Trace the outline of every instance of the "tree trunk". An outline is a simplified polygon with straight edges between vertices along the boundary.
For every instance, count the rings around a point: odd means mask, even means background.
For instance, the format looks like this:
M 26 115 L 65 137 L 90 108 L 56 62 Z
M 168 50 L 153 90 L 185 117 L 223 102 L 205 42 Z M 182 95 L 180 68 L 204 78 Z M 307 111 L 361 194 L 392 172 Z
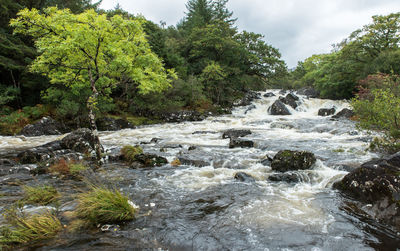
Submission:
M 89 70 L 90 81 L 91 83 L 92 95 L 88 98 L 87 103 L 87 107 L 89 111 L 89 115 L 88 113 L 90 127 L 92 134 L 94 144 L 94 148 L 96 155 L 97 164 L 101 166 L 102 151 L 102 147 L 99 138 L 96 123 L 95 115 L 94 110 L 95 110 L 98 96 L 98 92 L 95 86 L 95 80 L 94 82 L 91 73 L 91 71 Z

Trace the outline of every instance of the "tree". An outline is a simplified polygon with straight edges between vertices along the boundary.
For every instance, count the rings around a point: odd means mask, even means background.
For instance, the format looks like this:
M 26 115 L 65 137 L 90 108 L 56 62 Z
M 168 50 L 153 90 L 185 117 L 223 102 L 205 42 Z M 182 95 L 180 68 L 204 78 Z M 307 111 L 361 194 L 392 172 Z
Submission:
M 17 18 L 11 21 L 14 32 L 29 35 L 33 37 L 40 56 L 35 59 L 31 66 L 31 71 L 41 73 L 49 78 L 52 84 L 61 83 L 74 92 L 83 88 L 90 88 L 90 95 L 86 100 L 90 125 L 96 144 L 95 148 L 97 159 L 101 159 L 101 147 L 98 136 L 94 113 L 96 109 L 99 96 L 108 97 L 113 89 L 119 84 L 126 83 L 136 84 L 141 93 L 147 93 L 151 91 L 160 91 L 169 86 L 168 74 L 164 69 L 161 60 L 151 51 L 142 28 L 142 21 L 125 19 L 118 14 L 108 19 L 106 14 L 99 15 L 92 9 L 79 14 L 73 14 L 68 9 L 60 10 L 55 7 L 45 8 L 42 15 L 35 9 L 30 10 L 26 9 L 20 11 Z

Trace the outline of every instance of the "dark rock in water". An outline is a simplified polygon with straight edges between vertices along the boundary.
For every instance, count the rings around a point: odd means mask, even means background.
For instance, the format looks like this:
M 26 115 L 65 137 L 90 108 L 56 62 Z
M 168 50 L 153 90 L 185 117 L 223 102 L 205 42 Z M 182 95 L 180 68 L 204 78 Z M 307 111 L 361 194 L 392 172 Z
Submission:
M 122 119 L 116 119 L 108 117 L 104 117 L 104 118 L 97 119 L 96 124 L 99 131 L 115 131 L 123 129 L 130 128 L 132 129 L 136 127 L 126 120 Z
M 209 166 L 210 164 L 210 163 L 203 160 L 193 159 L 190 158 L 186 156 L 185 157 L 181 156 L 182 157 L 178 157 L 179 161 L 184 165 L 189 165 L 197 167 L 202 167 Z
M 291 115 L 291 114 L 282 101 L 278 100 L 276 100 L 268 109 L 269 113 L 272 115 Z
M 94 138 L 90 129 L 85 128 L 81 128 L 69 134 L 61 140 L 61 147 L 64 149 L 70 149 L 76 152 L 85 153 L 89 153 L 94 152 L 95 146 L 94 148 L 95 142 Z
M 60 123 L 49 117 L 43 117 L 41 120 L 33 124 L 28 125 L 23 128 L 20 133 L 21 135 L 28 136 L 33 136 L 52 135 L 59 135 L 66 132 L 67 130 L 65 126 L 64 126 Z
M 353 116 L 354 116 L 354 112 L 351 109 L 345 108 L 343 109 L 336 114 L 331 117 L 336 119 L 340 118 L 349 118 Z
M 20 163 L 25 164 L 29 164 L 46 161 L 57 154 L 61 154 L 69 151 L 63 151 L 63 147 L 61 145 L 61 141 L 57 140 L 57 141 L 50 142 L 41 146 L 26 150 L 18 154 L 17 157 Z
M 283 90 L 283 89 L 279 91 L 279 94 L 282 95 L 286 94 L 287 90 Z
M 234 179 L 242 182 L 246 182 L 250 183 L 251 182 L 255 182 L 255 178 L 248 174 L 244 172 L 237 172 L 234 177 Z
M 273 159 L 271 157 L 267 156 L 266 157 L 265 159 L 261 160 L 261 164 L 265 166 L 270 166 L 272 162 Z
M 230 138 L 234 138 L 243 137 L 251 134 L 253 133 L 249 130 L 242 130 L 230 129 L 226 131 L 225 130 L 222 136 L 223 139 Z
M 254 100 L 259 99 L 261 98 L 261 94 L 257 92 L 251 91 L 245 94 L 245 95 L 240 101 L 235 103 L 234 105 L 237 106 L 246 106 L 251 104 Z
M 246 109 L 247 110 L 243 113 L 246 114 L 250 111 L 256 108 L 256 106 L 255 105 L 251 105 Z
M 400 231 L 400 152 L 395 154 L 381 159 L 376 159 L 365 163 L 345 176 L 342 180 L 335 183 L 333 187 L 350 196 L 362 202 L 367 203 L 372 205 L 367 213 L 377 220 L 391 225 L 397 229 L 395 230 Z
M 320 94 L 318 94 L 320 93 L 313 88 L 311 87 L 304 87 L 300 89 L 297 92 L 298 95 L 304 95 L 308 97 L 309 98 L 318 98 Z
M 254 142 L 250 140 L 241 139 L 237 138 L 232 138 L 230 139 L 229 148 L 235 148 L 239 147 L 244 148 L 249 148 L 254 147 Z
M 335 108 L 321 108 L 320 110 L 319 108 L 318 115 L 319 116 L 328 116 L 333 114 L 337 111 L 336 110 Z
M 266 93 L 262 96 L 264 97 L 268 97 L 266 98 L 276 96 L 274 93 L 270 92 Z
M 191 133 L 195 135 L 196 134 L 215 134 L 219 132 L 213 131 L 194 131 L 196 132 Z
M 13 166 L 17 164 L 14 160 L 6 159 L 0 159 L 0 167 L 5 166 L 9 166 L 7 167 Z
M 301 178 L 295 173 L 282 173 L 280 174 L 273 174 L 268 177 L 268 180 L 275 182 L 283 182 L 292 183 L 296 183 L 301 181 Z
M 166 158 L 152 154 L 139 154 L 135 156 L 136 161 L 142 164 L 146 167 L 162 166 L 163 165 L 167 164 L 168 162 Z
M 160 115 L 160 118 L 164 120 L 166 122 L 175 122 L 194 121 L 199 121 L 203 120 L 208 116 L 206 115 L 196 111 L 176 111 L 178 112 L 165 113 Z
M 296 109 L 298 105 L 296 101 L 299 101 L 299 98 L 295 95 L 291 93 L 290 93 L 285 96 L 287 97 L 284 97 L 280 96 L 279 99 L 282 103 L 289 105 L 294 109 Z
M 157 138 L 152 138 L 150 141 L 150 143 L 157 143 L 163 139 Z
M 316 162 L 316 159 L 313 153 L 302 151 L 281 150 L 275 155 L 271 164 L 271 169 L 277 171 L 282 172 L 298 170 L 303 170 L 310 169 L 312 165 Z
M 190 146 L 188 149 L 188 151 L 191 151 L 197 149 L 197 147 L 195 146 Z

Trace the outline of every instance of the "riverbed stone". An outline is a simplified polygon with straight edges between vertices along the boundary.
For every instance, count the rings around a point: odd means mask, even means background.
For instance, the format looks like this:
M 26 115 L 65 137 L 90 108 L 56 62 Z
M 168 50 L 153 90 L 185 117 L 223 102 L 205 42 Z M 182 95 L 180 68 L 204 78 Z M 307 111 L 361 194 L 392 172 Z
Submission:
M 350 117 L 354 116 L 354 111 L 350 109 L 346 108 L 343 109 L 336 114 L 331 117 L 335 119 L 344 118 L 352 118 Z
M 295 173 L 288 172 L 286 173 L 279 173 L 270 175 L 268 178 L 269 181 L 278 182 L 295 183 L 302 181 L 299 175 Z
M 224 139 L 229 138 L 234 138 L 243 137 L 251 134 L 253 133 L 249 130 L 244 130 L 230 129 L 228 130 L 223 132 L 222 138 Z
M 265 97 L 267 98 L 276 96 L 274 93 L 270 92 L 266 93 L 262 96 Z
M 282 172 L 298 170 L 306 170 L 311 168 L 316 161 L 316 159 L 313 153 L 305 151 L 297 151 L 285 150 L 281 150 L 275 155 L 271 164 L 271 169 L 277 171 Z
M 318 116 L 329 116 L 335 113 L 336 109 L 332 107 L 333 108 L 323 108 L 319 109 L 318 114 Z
M 255 178 L 248 174 L 244 172 L 237 172 L 234 177 L 234 179 L 242 182 L 249 183 L 257 181 L 255 179 Z
M 178 158 L 181 163 L 181 164 L 185 165 L 189 165 L 197 167 L 203 167 L 208 166 L 211 164 L 208 162 L 203 160 L 191 158 L 188 156 L 179 156 Z
M 94 148 L 95 142 L 95 141 L 91 130 L 87 128 L 82 128 L 77 130 L 76 130 L 69 134 L 61 140 L 61 147 L 64 149 L 70 149 L 77 152 L 84 153 L 89 153 L 94 152 L 95 146 Z
M 280 102 L 281 101 L 285 104 L 289 105 L 294 109 L 296 109 L 298 105 L 296 101 L 299 101 L 299 97 L 298 97 L 294 94 L 293 93 L 289 93 L 285 96 L 287 97 L 279 97 Z
M 61 134 L 66 132 L 67 131 L 66 127 L 61 124 L 50 117 L 43 117 L 43 118 L 36 122 L 32 124 L 30 124 L 26 126 L 21 130 L 20 135 L 22 135 L 30 137 L 34 136 L 51 135 L 61 135 Z
M 251 105 L 251 104 L 254 100 L 259 99 L 261 98 L 261 94 L 257 92 L 253 91 L 250 91 L 246 93 L 242 99 L 234 103 L 235 106 L 246 106 Z
M 334 183 L 333 187 L 361 202 L 371 205 L 367 213 L 375 219 L 386 223 L 396 228 L 397 231 L 400 231 L 400 152 L 380 159 L 371 160 L 365 163 L 345 176 L 342 180 Z
M 300 89 L 297 92 L 298 95 L 304 95 L 308 97 L 306 98 L 318 98 L 320 94 L 319 93 L 319 92 L 312 87 L 304 87 Z
M 232 138 L 230 139 L 229 148 L 235 148 L 239 147 L 244 148 L 249 148 L 254 147 L 254 142 L 251 140 L 242 139 L 236 138 Z
M 282 101 L 278 100 L 277 100 L 268 108 L 268 112 L 272 115 L 291 115 L 291 114 Z
M 140 163 L 144 165 L 144 167 L 149 167 L 160 166 L 164 165 L 168 163 L 168 160 L 165 158 L 154 154 L 142 153 L 144 154 L 139 154 L 135 156 L 135 160 Z
M 96 120 L 96 124 L 99 131 L 115 131 L 129 128 L 132 129 L 136 127 L 128 121 L 120 118 L 121 119 L 116 119 L 109 117 L 103 117 L 105 118 L 100 118 Z

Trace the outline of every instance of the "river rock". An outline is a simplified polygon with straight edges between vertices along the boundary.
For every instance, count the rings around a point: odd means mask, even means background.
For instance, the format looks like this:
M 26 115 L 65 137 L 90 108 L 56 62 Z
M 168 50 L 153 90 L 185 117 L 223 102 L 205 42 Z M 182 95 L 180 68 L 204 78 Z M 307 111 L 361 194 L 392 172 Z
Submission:
M 166 158 L 152 154 L 142 153 L 144 154 L 139 154 L 135 156 L 135 160 L 140 163 L 145 167 L 149 167 L 160 166 L 164 165 L 168 163 L 168 161 Z
M 249 130 L 244 130 L 230 129 L 228 130 L 223 132 L 222 138 L 224 139 L 229 138 L 234 138 L 243 137 L 251 134 L 253 133 Z
M 244 114 L 246 114 L 250 111 L 256 108 L 257 107 L 253 104 L 249 106 L 248 107 L 245 111 Z
M 57 141 L 50 142 L 40 146 L 20 152 L 17 156 L 18 161 L 23 164 L 31 164 L 39 162 L 43 162 L 49 159 L 54 156 L 58 153 L 62 153 L 67 151 L 62 151 L 63 149 L 61 145 L 61 141 L 59 140 L 55 140 Z
M 355 115 L 354 114 L 353 110 L 346 108 L 343 109 L 336 114 L 331 117 L 335 119 L 342 118 L 350 118 Z
M 269 182 L 270 181 L 277 182 L 296 183 L 302 181 L 298 174 L 294 173 L 289 173 L 289 172 L 287 173 L 283 173 L 273 174 L 268 177 Z
M 115 131 L 123 129 L 130 128 L 132 129 L 136 127 L 126 120 L 122 119 L 116 119 L 108 117 L 104 117 L 96 120 L 96 123 L 98 130 L 103 131 Z
M 197 159 L 193 159 L 186 156 L 180 156 L 178 158 L 181 163 L 181 164 L 185 165 L 189 165 L 197 167 L 201 167 L 210 166 L 210 163 L 206 161 Z
M 257 92 L 252 91 L 248 91 L 243 98 L 237 102 L 234 103 L 235 106 L 246 106 L 251 105 L 251 104 L 254 100 L 259 99 L 261 98 L 261 94 Z
M 64 149 L 70 149 L 77 152 L 84 153 L 89 153 L 94 152 L 95 139 L 94 138 L 92 133 L 90 129 L 85 128 L 81 128 L 81 129 L 76 130 L 69 134 L 61 140 L 61 147 Z
M 278 100 L 277 100 L 268 108 L 268 112 L 272 115 L 291 115 L 291 114 L 282 101 Z
M 37 122 L 33 124 L 30 124 L 26 126 L 21 130 L 20 134 L 26 136 L 30 137 L 32 136 L 53 135 L 60 135 L 68 130 L 60 123 L 56 121 L 50 117 L 44 117 Z
M 239 147 L 244 148 L 249 148 L 254 147 L 254 142 L 250 140 L 236 138 L 232 138 L 230 139 L 229 148 L 235 148 Z
M 365 163 L 345 176 L 341 181 L 334 183 L 333 187 L 361 202 L 372 205 L 367 213 L 377 220 L 384 222 L 393 226 L 400 232 L 400 152 L 395 154 L 381 159 L 376 159 Z
M 255 182 L 255 178 L 248 174 L 244 172 L 237 172 L 234 177 L 234 179 L 239 181 L 248 183 Z
M 289 105 L 294 109 L 296 109 L 298 105 L 296 101 L 299 101 L 299 98 L 295 95 L 293 93 L 289 93 L 285 96 L 287 97 L 279 97 L 279 100 L 283 102 L 285 104 Z
M 313 153 L 304 151 L 281 150 L 275 155 L 271 164 L 271 168 L 276 171 L 283 172 L 297 170 L 303 170 L 310 169 L 312 166 L 316 161 L 316 159 Z
M 266 156 L 262 161 L 261 159 L 261 164 L 264 166 L 270 166 L 273 160 L 274 159 L 268 156 Z
M 175 122 L 194 121 L 199 121 L 204 120 L 207 116 L 208 115 L 195 111 L 178 111 L 176 112 L 164 113 L 160 115 L 160 118 L 166 122 Z
M 270 92 L 266 93 L 262 96 L 267 98 L 269 97 L 273 97 L 276 96 L 274 93 Z
M 318 114 L 318 116 L 329 116 L 335 113 L 336 109 L 332 107 L 333 108 L 323 108 L 319 109 Z
M 297 92 L 298 95 L 304 95 L 308 97 L 309 98 L 318 98 L 320 94 L 318 94 L 320 93 L 313 88 L 311 87 L 304 87 L 300 89 Z

